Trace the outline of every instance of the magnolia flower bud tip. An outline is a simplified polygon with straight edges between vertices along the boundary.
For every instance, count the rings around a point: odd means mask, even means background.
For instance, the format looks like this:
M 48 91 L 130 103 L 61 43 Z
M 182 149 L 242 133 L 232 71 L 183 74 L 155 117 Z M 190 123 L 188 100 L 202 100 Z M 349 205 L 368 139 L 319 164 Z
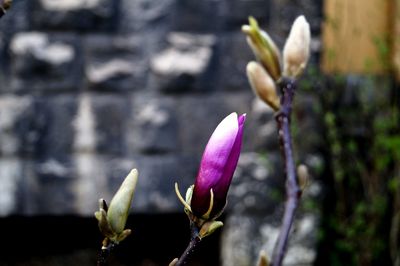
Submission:
M 255 71 L 253 70 L 258 67 L 257 65 L 259 64 L 255 61 L 250 61 L 247 65 L 246 67 L 246 71 L 249 76 L 249 72 Z
M 137 169 L 135 168 L 131 170 L 129 174 L 130 175 L 136 175 L 137 176 L 139 174 Z
M 247 33 L 246 34 L 250 32 L 251 30 L 250 26 L 248 25 L 242 25 L 241 29 L 243 33 Z
M 307 22 L 307 21 L 304 15 L 300 15 L 295 19 L 295 23 L 297 21 L 304 23 L 302 22 Z
M 250 16 L 248 17 L 249 23 L 251 26 L 254 26 L 258 27 L 258 23 L 256 19 L 252 16 Z
M 239 126 L 242 126 L 246 120 L 247 114 L 245 113 L 239 116 L 241 117 L 238 118 L 238 122 Z
M 128 184 L 128 181 L 133 188 L 133 190 L 135 189 L 137 182 L 138 178 L 138 174 L 139 174 L 137 169 L 135 167 L 134 170 L 133 168 L 125 179 L 123 183 L 127 182 Z
M 310 48 L 310 38 L 311 40 L 310 25 L 302 14 L 301 16 L 297 17 L 293 24 L 283 50 L 284 66 L 284 75 L 290 77 L 296 77 L 300 75 L 304 70 L 309 58 Z
M 167 266 L 175 266 L 177 264 L 178 260 L 178 258 L 176 258 Z
M 246 113 L 244 113 L 240 115 L 239 116 L 237 112 L 233 112 L 232 114 L 234 114 L 236 119 L 239 121 L 241 121 L 241 120 L 246 118 Z

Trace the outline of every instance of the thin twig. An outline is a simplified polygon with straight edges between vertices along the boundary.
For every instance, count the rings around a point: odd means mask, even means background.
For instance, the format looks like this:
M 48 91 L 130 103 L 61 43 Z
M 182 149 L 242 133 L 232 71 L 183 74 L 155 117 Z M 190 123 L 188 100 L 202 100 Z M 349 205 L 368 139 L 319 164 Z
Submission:
M 186 265 L 187 262 L 190 257 L 193 253 L 197 245 L 201 240 L 201 239 L 199 236 L 199 231 L 196 225 L 192 222 L 191 223 L 191 239 L 186 249 L 181 256 L 177 262 L 176 262 L 175 266 L 179 266 Z
M 112 251 L 115 247 L 115 243 L 108 241 L 105 239 L 103 243 L 103 245 L 100 252 L 98 256 L 97 262 L 97 266 L 103 266 L 107 265 L 107 261 Z M 104 243 L 105 242 L 107 243 Z
M 301 192 L 296 175 L 296 169 L 293 157 L 290 124 L 290 119 L 296 84 L 294 80 L 290 79 L 283 79 L 279 84 L 282 93 L 281 100 L 281 108 L 276 116 L 276 120 L 278 125 L 278 133 L 285 165 L 286 181 L 286 191 L 287 199 L 285 205 L 284 215 L 279 236 L 275 246 L 272 258 L 272 266 L 281 266 L 283 259 L 286 252 L 289 233 L 294 219 L 295 212 L 297 208 L 301 194 Z

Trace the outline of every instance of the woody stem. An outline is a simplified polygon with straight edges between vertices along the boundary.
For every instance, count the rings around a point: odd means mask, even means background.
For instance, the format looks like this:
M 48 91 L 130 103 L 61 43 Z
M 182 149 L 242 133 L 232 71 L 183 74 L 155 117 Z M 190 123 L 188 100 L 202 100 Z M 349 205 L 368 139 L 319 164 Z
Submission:
M 287 197 L 282 224 L 278 239 L 275 245 L 272 260 L 272 266 L 281 266 L 285 255 L 287 247 L 288 239 L 291 227 L 293 223 L 295 212 L 298 206 L 301 194 L 301 192 L 296 175 L 295 165 L 293 157 L 292 144 L 292 140 L 290 128 L 290 118 L 292 109 L 292 105 L 296 87 L 296 82 L 292 79 L 284 78 L 279 84 L 282 93 L 281 100 L 281 108 L 276 117 L 278 128 L 278 132 L 282 154 L 285 163 L 286 183 L 286 195 Z
M 186 265 L 189 259 L 193 253 L 197 245 L 201 240 L 201 239 L 199 236 L 199 230 L 192 220 L 190 225 L 191 229 L 191 239 L 186 249 L 181 256 L 175 265 L 175 266 L 179 266 Z

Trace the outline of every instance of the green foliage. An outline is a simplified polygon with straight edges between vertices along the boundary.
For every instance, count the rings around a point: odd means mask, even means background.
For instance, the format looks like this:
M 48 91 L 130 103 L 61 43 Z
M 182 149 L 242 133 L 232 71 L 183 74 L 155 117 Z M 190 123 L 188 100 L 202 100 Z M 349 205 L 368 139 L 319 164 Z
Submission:
M 400 160 L 400 120 L 398 99 L 392 98 L 394 86 L 389 82 L 370 77 L 356 80 L 353 76 L 347 80 L 342 75 L 318 81 L 325 86 L 319 92 L 326 139 L 326 148 L 328 163 L 326 175 L 331 177 L 331 192 L 327 201 L 328 206 L 324 213 L 324 225 L 321 242 L 329 258 L 319 262 L 325 265 L 386 265 L 390 264 L 389 245 L 391 218 L 395 215 L 393 199 L 400 190 L 400 177 L 398 172 Z
M 302 209 L 306 212 L 318 212 L 320 208 L 320 207 L 316 201 L 315 199 L 309 198 L 304 198 L 302 201 Z

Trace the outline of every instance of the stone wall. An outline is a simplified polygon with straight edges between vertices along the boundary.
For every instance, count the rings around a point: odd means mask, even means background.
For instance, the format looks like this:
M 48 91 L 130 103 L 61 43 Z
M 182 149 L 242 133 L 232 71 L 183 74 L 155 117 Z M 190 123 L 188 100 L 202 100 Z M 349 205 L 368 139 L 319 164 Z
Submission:
M 15 0 L 13 7 L 0 21 L 0 216 L 18 215 L 62 214 L 93 215 L 99 197 L 110 198 L 131 168 L 137 167 L 140 173 L 139 182 L 132 209 L 134 213 L 169 213 L 183 210 L 172 189 L 176 180 L 183 189 L 193 182 L 204 147 L 213 129 L 230 112 L 247 113 L 243 151 L 230 193 L 228 212 L 223 237 L 225 245 L 222 249 L 226 265 L 250 265 L 261 246 L 270 250 L 278 229 L 283 206 L 281 161 L 272 111 L 262 104 L 253 96 L 245 76 L 245 65 L 253 57 L 240 30 L 249 15 L 255 16 L 281 47 L 296 15 L 305 14 L 311 25 L 313 36 L 313 65 L 318 59 L 319 39 L 321 16 L 321 0 L 205 0 L 201 1 L 153 0 L 87 0 L 83 1 Z M 307 236 L 318 220 L 314 214 L 300 213 L 292 254 L 307 255 L 304 264 L 311 263 L 316 254 L 311 248 L 315 244 L 315 238 Z M 304 91 L 298 94 L 298 137 L 309 135 L 309 131 L 317 132 L 313 118 L 314 99 Z M 301 142 L 298 161 L 307 163 L 312 168 L 321 164 L 321 157 L 315 151 L 319 141 Z M 318 182 L 310 191 L 310 199 L 318 195 Z

